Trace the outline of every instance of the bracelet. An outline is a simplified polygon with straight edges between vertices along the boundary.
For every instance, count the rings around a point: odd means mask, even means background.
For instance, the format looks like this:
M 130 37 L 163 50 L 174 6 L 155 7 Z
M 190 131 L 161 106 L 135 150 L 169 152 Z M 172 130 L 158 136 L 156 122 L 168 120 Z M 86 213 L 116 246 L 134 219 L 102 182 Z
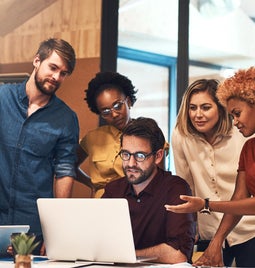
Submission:
M 204 199 L 205 203 L 204 208 L 199 211 L 200 213 L 210 215 L 211 213 L 209 206 L 209 198 L 206 198 Z

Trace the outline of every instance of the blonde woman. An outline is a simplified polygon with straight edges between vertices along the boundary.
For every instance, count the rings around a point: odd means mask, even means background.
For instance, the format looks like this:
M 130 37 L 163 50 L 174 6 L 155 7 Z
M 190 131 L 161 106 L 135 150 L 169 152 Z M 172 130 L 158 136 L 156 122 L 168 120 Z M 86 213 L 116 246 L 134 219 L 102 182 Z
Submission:
M 183 97 L 181 105 L 177 118 L 177 123 L 172 135 L 172 145 L 174 156 L 175 166 L 177 175 L 183 178 L 190 184 L 193 194 L 201 197 L 221 201 L 230 199 L 234 191 L 236 180 L 239 155 L 242 147 L 246 139 L 233 126 L 232 119 L 226 110 L 219 102 L 216 93 L 219 82 L 213 79 L 201 79 L 192 83 L 188 88 Z M 237 266 L 244 267 L 251 264 L 255 267 L 255 256 L 251 252 L 255 246 L 255 230 L 254 226 L 255 222 L 255 217 L 244 217 L 232 231 L 226 235 L 223 241 L 223 257 L 225 266 L 230 266 L 235 258 Z M 198 247 L 202 244 L 207 246 L 213 237 L 221 221 L 222 214 L 218 213 L 213 213 L 209 216 L 198 212 L 198 233 L 200 238 L 198 242 Z

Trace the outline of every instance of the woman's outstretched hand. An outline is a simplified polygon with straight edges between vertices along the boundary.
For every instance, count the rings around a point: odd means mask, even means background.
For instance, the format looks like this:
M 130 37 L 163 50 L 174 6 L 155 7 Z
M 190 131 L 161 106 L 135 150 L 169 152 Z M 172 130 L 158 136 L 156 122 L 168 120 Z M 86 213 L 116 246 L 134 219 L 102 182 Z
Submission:
M 166 210 L 177 213 L 191 213 L 199 211 L 203 208 L 205 203 L 204 199 L 200 198 L 201 197 L 196 197 L 184 195 L 180 195 L 180 199 L 188 202 L 178 205 L 170 205 L 166 204 L 165 206 Z

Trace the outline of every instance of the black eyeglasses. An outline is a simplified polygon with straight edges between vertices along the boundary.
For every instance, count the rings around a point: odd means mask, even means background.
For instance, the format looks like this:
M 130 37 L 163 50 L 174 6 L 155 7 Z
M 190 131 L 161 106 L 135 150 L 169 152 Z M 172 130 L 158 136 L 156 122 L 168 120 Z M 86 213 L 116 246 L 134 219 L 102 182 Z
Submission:
M 111 115 L 113 111 L 117 112 L 118 113 L 121 111 L 122 107 L 126 100 L 125 98 L 125 100 L 121 100 L 116 102 L 112 105 L 112 108 L 107 108 L 103 109 L 100 113 L 102 117 L 107 117 Z
M 121 158 L 123 161 L 127 161 L 131 159 L 132 154 L 137 162 L 142 162 L 147 158 L 156 153 L 154 151 L 150 153 L 146 154 L 146 153 L 139 152 L 131 153 L 127 151 L 121 150 L 119 154 Z

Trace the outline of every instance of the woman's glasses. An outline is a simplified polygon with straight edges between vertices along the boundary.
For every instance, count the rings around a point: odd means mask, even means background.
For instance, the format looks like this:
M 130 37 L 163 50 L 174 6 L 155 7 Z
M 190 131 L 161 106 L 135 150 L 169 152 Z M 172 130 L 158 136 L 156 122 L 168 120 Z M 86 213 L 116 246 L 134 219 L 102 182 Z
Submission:
M 112 113 L 113 111 L 118 113 L 120 112 L 122 108 L 124 103 L 125 103 L 126 99 L 125 100 L 121 100 L 116 102 L 112 105 L 112 108 L 107 108 L 103 109 L 100 113 L 103 118 L 109 117 Z

